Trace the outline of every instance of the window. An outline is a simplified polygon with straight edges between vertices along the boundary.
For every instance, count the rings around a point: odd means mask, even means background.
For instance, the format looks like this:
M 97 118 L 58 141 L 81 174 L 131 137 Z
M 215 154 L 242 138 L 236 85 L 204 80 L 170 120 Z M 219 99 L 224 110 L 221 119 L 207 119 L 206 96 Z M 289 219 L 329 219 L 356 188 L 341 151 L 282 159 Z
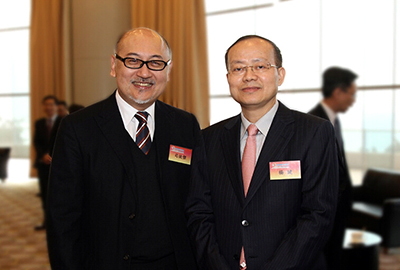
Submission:
M 400 169 L 400 51 L 396 50 L 400 41 L 400 0 L 382 1 L 366 0 L 278 0 L 260 1 L 206 0 L 206 7 L 208 36 L 211 124 L 240 113 L 240 107 L 229 95 L 229 88 L 225 77 L 224 55 L 227 48 L 242 35 L 255 34 L 263 36 L 275 42 L 282 51 L 283 63 L 287 74 L 277 98 L 290 108 L 306 112 L 315 106 L 323 97 L 320 93 L 321 75 L 325 69 L 331 66 L 339 66 L 353 70 L 359 76 L 357 80 L 358 89 L 356 102 L 348 112 L 340 115 L 348 163 L 353 170 L 364 170 L 370 167 Z
M 0 66 L 0 147 L 11 147 L 11 157 L 29 157 L 30 133 L 30 127 L 29 76 L 29 36 L 30 14 L 30 0 L 17 0 L 15 1 L 4 1 L 0 3 L 0 51 L 2 55 L 2 63 Z

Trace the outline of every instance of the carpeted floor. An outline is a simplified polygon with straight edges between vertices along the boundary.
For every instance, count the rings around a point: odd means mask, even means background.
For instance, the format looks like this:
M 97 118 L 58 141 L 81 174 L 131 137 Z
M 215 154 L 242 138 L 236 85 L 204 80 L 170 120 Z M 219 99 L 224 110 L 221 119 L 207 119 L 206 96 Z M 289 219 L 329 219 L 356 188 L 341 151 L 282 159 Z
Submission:
M 36 195 L 38 192 L 37 181 L 32 181 L 12 183 L 8 182 L 4 184 L 0 184 L 0 269 L 5 270 L 49 270 L 50 266 L 48 261 L 46 239 L 45 231 L 35 231 L 33 227 L 42 221 L 42 212 L 40 199 Z
M 36 195 L 38 192 L 38 185 L 36 180 L 32 179 L 15 179 L 16 174 L 13 174 L 14 177 L 4 183 L 0 183 L 0 270 L 49 270 L 50 266 L 48 260 L 45 231 L 35 231 L 33 228 L 42 221 L 42 212 L 40 199 Z M 390 250 L 389 255 L 380 254 L 380 270 L 400 270 L 400 249 Z M 21 168 L 21 164 L 17 164 L 16 168 Z

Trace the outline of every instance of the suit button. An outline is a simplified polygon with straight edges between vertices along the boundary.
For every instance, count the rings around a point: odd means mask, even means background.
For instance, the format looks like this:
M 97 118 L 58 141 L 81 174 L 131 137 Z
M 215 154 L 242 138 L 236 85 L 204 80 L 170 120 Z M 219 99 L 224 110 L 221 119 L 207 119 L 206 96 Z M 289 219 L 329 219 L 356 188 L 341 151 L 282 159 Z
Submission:
M 246 227 L 249 226 L 249 222 L 246 220 L 242 220 L 242 226 Z
M 135 214 L 133 213 L 131 214 L 130 214 L 128 218 L 132 220 L 133 219 L 135 218 Z
M 128 260 L 130 257 L 130 255 L 124 255 L 123 258 L 124 260 Z

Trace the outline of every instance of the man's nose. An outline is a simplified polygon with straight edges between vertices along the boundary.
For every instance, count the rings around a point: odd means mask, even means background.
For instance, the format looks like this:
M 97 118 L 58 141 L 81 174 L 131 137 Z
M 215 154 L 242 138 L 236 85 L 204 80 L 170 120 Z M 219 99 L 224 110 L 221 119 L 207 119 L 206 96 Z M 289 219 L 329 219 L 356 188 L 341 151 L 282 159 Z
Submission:
M 137 75 L 141 77 L 146 78 L 151 76 L 151 71 L 147 66 L 147 64 L 143 64 L 143 66 L 142 67 L 138 69 L 137 74 Z

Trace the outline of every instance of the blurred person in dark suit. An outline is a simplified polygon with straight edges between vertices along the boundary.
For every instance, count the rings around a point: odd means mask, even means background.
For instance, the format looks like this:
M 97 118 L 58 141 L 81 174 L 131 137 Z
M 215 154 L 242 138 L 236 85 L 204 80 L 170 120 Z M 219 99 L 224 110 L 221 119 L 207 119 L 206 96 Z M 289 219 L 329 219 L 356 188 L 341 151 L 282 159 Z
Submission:
M 259 36 L 243 36 L 227 50 L 225 57 L 228 82 L 233 99 L 241 105 L 242 113 L 203 130 L 204 145 L 194 152 L 193 172 L 190 191 L 186 207 L 188 218 L 188 226 L 195 247 L 200 268 L 210 270 L 247 269 L 251 270 L 266 269 L 276 270 L 291 269 L 301 270 L 326 269 L 325 259 L 322 252 L 331 231 L 337 202 L 338 180 L 338 169 L 334 130 L 328 121 L 289 109 L 276 99 L 279 86 L 283 83 L 286 73 L 282 65 L 282 58 L 279 48 L 271 41 Z
M 59 101 L 57 105 L 58 109 L 57 112 L 59 117 L 60 116 L 62 118 L 69 114 L 68 107 L 66 101 Z
M 337 141 L 339 156 L 339 194 L 337 210 L 334 223 L 334 228 L 331 236 L 326 246 L 324 251 L 328 264 L 329 269 L 340 269 L 341 265 L 342 249 L 346 225 L 352 206 L 352 185 L 345 154 L 344 146 L 338 113 L 345 113 L 355 100 L 356 94 L 356 86 L 355 82 L 357 75 L 352 71 L 338 67 L 330 67 L 323 72 L 323 84 L 322 86 L 323 100 L 308 113 L 330 121 L 334 127 Z
M 46 218 L 47 198 L 47 190 L 49 174 L 50 164 L 52 160 L 52 152 L 57 132 L 61 119 L 57 114 L 57 107 L 58 101 L 55 96 L 50 95 L 43 98 L 42 105 L 45 117 L 40 119 L 35 122 L 35 126 L 33 142 L 36 153 L 36 157 L 34 165 L 38 173 L 40 195 L 44 212 L 44 222 Z M 35 230 L 40 230 L 45 229 L 45 221 L 44 223 L 35 227 Z
M 187 232 L 184 206 L 189 186 L 191 153 L 200 135 L 199 125 L 194 115 L 178 109 L 157 100 L 166 88 L 172 66 L 172 54 L 167 41 L 156 32 L 147 28 L 137 28 L 126 33 L 119 39 L 111 59 L 111 75 L 116 78 L 117 90 L 105 100 L 69 115 L 63 119 L 56 141 L 50 176 L 47 238 L 48 242 L 50 262 L 53 269 L 89 269 L 188 270 L 197 269 Z

